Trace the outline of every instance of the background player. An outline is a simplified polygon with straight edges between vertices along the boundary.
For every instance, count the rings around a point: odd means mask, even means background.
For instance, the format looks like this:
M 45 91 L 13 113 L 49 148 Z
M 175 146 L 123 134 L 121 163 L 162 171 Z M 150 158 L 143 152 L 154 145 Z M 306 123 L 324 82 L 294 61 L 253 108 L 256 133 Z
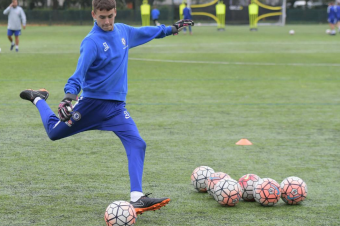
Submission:
M 10 51 L 11 50 L 13 50 L 14 45 L 17 52 L 19 51 L 19 35 L 21 35 L 21 25 L 22 23 L 24 30 L 26 27 L 26 16 L 23 10 L 20 6 L 18 6 L 17 0 L 12 0 L 12 3 L 5 9 L 3 13 L 4 15 L 8 15 L 8 29 L 7 34 L 8 38 L 11 43 Z M 12 37 L 13 33 L 15 37 L 15 43 L 12 38 Z
M 335 27 L 337 23 L 336 14 L 336 7 L 334 6 L 334 2 L 330 2 L 327 9 L 328 19 L 329 25 L 331 30 L 330 35 L 336 35 Z

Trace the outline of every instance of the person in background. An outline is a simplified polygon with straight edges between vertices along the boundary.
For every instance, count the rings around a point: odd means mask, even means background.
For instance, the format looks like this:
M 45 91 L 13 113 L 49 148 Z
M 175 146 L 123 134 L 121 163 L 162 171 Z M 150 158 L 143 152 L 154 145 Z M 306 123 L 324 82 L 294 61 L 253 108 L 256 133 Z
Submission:
M 8 27 L 7 34 L 8 38 L 11 43 L 10 50 L 12 51 L 15 45 L 16 52 L 20 51 L 19 50 L 19 37 L 21 34 L 21 24 L 25 30 L 26 26 L 26 16 L 23 9 L 19 6 L 17 0 L 12 0 L 12 2 L 3 12 L 4 15 L 8 15 Z M 15 39 L 15 43 L 12 37 L 14 33 Z
M 337 25 L 339 33 L 340 33 L 340 1 L 338 0 L 337 3 L 337 5 L 333 7 L 336 7 L 336 13 Z
M 186 2 L 185 4 L 185 8 L 183 10 L 183 15 L 184 19 L 192 20 L 191 10 L 188 6 Z M 189 34 L 192 35 L 192 30 L 191 26 L 188 26 L 189 30 Z M 184 34 L 186 33 L 186 29 L 184 26 L 183 32 Z
M 334 2 L 329 2 L 328 9 L 327 7 L 328 20 L 331 31 L 330 30 L 330 35 L 336 35 L 335 27 L 337 23 L 336 6 L 335 7 Z
M 160 12 L 155 5 L 154 7 L 153 5 L 153 10 L 151 12 L 151 16 L 155 26 L 157 26 L 161 24 L 158 22 L 160 14 Z

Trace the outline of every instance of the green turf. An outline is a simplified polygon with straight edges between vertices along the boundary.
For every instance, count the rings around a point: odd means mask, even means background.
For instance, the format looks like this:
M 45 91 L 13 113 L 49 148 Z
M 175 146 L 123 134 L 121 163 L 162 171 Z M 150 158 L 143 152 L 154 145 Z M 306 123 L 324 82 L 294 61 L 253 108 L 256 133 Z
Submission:
M 339 56 L 340 52 L 339 35 L 333 37 L 325 34 L 326 25 L 300 26 L 260 27 L 258 32 L 250 32 L 247 26 L 226 27 L 225 32 L 217 32 L 215 27 L 193 27 L 194 36 L 182 35 L 153 41 L 145 45 L 130 50 L 129 72 L 129 93 L 127 99 L 127 108 L 134 119 L 142 136 L 148 144 L 144 172 L 144 192 L 153 192 L 152 197 L 169 196 L 172 200 L 169 205 L 159 211 L 146 213 L 138 217 L 137 225 L 340 225 L 340 153 L 340 133 Z M 49 104 L 55 112 L 63 94 L 63 87 L 76 68 L 81 40 L 92 27 L 74 27 L 28 27 L 21 36 L 20 53 L 8 51 L 10 44 L 5 38 L 6 27 L 1 27 L 0 52 L 0 225 L 86 225 L 90 226 L 105 225 L 103 218 L 104 212 L 109 203 L 116 200 L 129 200 L 129 181 L 125 151 L 119 140 L 113 133 L 97 131 L 86 132 L 54 142 L 49 140 L 42 125 L 38 112 L 32 104 L 19 98 L 20 91 L 27 88 L 45 88 L 50 91 Z M 256 203 L 241 202 L 235 207 L 222 207 L 207 194 L 196 193 L 190 183 L 191 172 L 199 165 L 208 165 L 216 171 L 222 171 L 237 179 L 248 173 L 254 173 L 262 177 L 270 177 L 280 183 L 287 176 L 298 176 L 308 184 L 308 197 L 300 206 L 286 206 L 282 200 L 275 207 L 265 208 Z M 241 138 L 248 138 L 255 145 L 249 146 L 238 146 L 234 144 Z M 290 29 L 295 29 L 295 36 L 287 34 Z

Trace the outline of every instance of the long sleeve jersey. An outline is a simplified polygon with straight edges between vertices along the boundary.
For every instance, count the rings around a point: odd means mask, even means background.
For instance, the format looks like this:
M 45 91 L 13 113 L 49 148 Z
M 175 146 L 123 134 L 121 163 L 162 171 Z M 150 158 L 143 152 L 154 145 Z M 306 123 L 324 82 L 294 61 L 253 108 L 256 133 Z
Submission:
M 336 11 L 336 6 L 328 6 L 327 11 L 328 15 L 328 19 L 335 19 L 336 17 L 337 12 Z
M 184 19 L 192 19 L 191 13 L 191 9 L 187 7 L 186 6 L 183 10 L 183 13 Z
M 118 23 L 114 24 L 114 29 L 111 31 L 104 31 L 95 23 L 93 28 L 87 36 L 83 40 L 80 47 L 80 55 L 75 73 L 69 79 L 64 89 L 65 93 L 77 94 L 83 89 L 82 96 L 97 99 L 101 99 L 125 101 L 128 89 L 127 81 L 128 53 L 129 49 L 141 45 L 150 41 L 155 38 L 162 38 L 172 34 L 172 27 L 163 25 L 157 26 L 150 26 L 135 28 L 124 24 Z
M 151 16 L 153 21 L 154 20 L 159 19 L 160 11 L 158 9 L 154 9 L 151 11 Z
M 4 15 L 8 15 L 8 29 L 13 30 L 21 30 L 21 22 L 25 27 L 26 25 L 26 16 L 23 10 L 20 6 L 16 6 L 15 8 L 11 7 L 7 7 L 3 12 Z

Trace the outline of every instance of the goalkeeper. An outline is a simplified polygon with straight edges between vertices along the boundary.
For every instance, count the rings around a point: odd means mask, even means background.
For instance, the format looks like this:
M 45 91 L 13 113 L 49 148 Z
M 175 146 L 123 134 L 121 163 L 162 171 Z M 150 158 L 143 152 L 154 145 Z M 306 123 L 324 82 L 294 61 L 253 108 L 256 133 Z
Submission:
M 146 43 L 154 39 L 176 34 L 186 26 L 193 26 L 194 22 L 190 20 L 180 20 L 172 26 L 149 26 L 136 28 L 120 23 L 114 24 L 116 13 L 116 0 L 92 0 L 93 7 L 92 16 L 96 21 L 92 29 L 82 42 L 80 48 L 80 55 L 75 72 L 68 80 L 64 88 L 65 95 L 58 107 L 59 118 L 55 115 L 46 102 L 50 92 L 44 89 L 34 90 L 29 89 L 21 92 L 20 97 L 33 103 L 39 111 L 43 124 L 48 135 L 51 140 L 58 140 L 88 130 L 102 130 L 114 132 L 120 139 L 126 151 L 131 189 L 131 203 L 135 208 L 138 215 L 149 210 L 156 210 L 169 203 L 170 198 L 152 198 L 142 192 L 142 180 L 146 143 L 141 137 L 135 123 L 125 107 L 127 91 L 127 77 L 128 55 L 129 49 Z M 77 97 L 82 89 L 82 93 L 79 99 Z M 73 107 L 71 101 L 77 101 Z

